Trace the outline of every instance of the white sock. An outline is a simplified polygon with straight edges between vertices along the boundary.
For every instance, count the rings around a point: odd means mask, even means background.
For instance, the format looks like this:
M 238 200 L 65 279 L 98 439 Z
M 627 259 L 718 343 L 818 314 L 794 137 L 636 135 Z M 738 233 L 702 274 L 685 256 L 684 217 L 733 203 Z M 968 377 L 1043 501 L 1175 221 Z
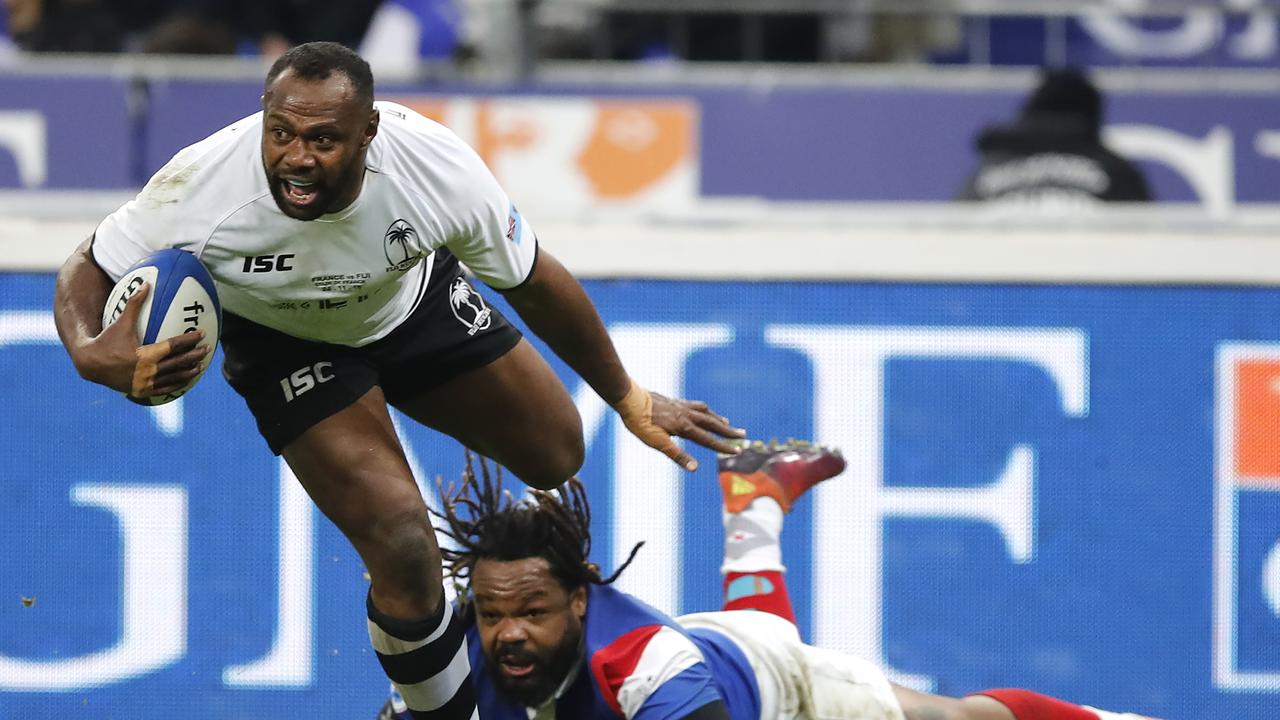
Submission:
M 785 571 L 781 556 L 780 537 L 784 520 L 784 514 L 781 507 L 774 499 L 767 497 L 758 497 L 741 513 L 722 513 L 722 519 L 725 530 L 724 561 L 721 568 L 722 573 L 746 573 L 764 571 Z
M 1139 715 L 1131 713 L 1119 713 L 1102 710 L 1083 704 L 1082 708 L 1091 712 L 1098 716 L 1099 720 L 1149 720 Z

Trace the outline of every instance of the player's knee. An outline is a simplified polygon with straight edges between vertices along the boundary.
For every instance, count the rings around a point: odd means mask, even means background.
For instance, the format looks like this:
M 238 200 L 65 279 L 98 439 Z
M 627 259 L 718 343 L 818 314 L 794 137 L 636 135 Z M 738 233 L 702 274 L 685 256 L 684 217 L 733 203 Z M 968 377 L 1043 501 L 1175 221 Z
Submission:
M 533 456 L 519 468 L 509 468 L 526 484 L 539 489 L 552 489 L 566 482 L 580 470 L 585 458 L 585 447 L 581 432 L 575 434 L 567 433 L 558 439 L 542 443 L 537 448 Z
M 440 586 L 441 560 L 434 538 L 434 530 L 424 512 L 406 512 L 395 514 L 377 521 L 369 529 L 366 537 L 356 543 L 361 549 L 373 582 L 381 594 L 407 598 L 428 595 Z

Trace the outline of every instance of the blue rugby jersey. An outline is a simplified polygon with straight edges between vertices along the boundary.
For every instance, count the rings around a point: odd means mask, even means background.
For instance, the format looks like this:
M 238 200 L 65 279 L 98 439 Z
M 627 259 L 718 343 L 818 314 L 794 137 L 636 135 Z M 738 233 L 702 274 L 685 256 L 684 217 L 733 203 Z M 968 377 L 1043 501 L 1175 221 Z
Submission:
M 723 701 L 733 720 L 759 720 L 761 699 L 754 674 L 742 650 L 726 636 L 705 627 L 686 631 L 675 620 L 633 597 L 605 585 L 588 587 L 588 608 L 584 626 L 584 656 L 572 683 L 561 691 L 555 701 L 557 718 L 661 720 L 680 718 L 716 700 Z M 442 657 L 452 657 L 463 644 L 470 662 L 469 677 L 472 693 L 459 693 L 440 699 L 429 716 L 436 720 L 468 720 L 478 709 L 481 720 L 530 720 L 531 710 L 501 698 L 485 672 L 483 655 L 474 621 L 468 620 L 465 634 L 446 633 L 454 638 L 450 647 L 431 648 Z M 411 714 L 398 702 L 398 720 L 411 720 Z M 466 695 L 474 696 L 474 705 L 456 700 Z

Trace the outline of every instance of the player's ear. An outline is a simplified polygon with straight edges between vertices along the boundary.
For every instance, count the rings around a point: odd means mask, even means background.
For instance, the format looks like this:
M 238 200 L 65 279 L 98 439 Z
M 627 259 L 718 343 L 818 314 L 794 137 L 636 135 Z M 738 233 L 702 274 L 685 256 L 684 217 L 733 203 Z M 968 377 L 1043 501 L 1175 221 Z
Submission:
M 376 135 L 380 120 L 380 112 L 375 108 L 371 113 L 369 119 L 362 142 L 362 148 L 367 148 Z
M 581 585 L 570 594 L 570 606 L 573 613 L 580 619 L 585 617 L 588 602 L 587 595 L 587 589 L 585 585 Z

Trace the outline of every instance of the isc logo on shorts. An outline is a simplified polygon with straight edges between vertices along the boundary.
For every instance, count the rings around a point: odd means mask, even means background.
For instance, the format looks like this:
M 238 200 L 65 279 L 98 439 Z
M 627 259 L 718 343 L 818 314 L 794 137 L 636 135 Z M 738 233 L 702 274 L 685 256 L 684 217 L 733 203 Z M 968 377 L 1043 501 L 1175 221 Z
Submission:
M 309 366 L 302 367 L 279 381 L 287 403 L 292 401 L 297 397 L 309 391 L 318 385 L 333 379 L 332 368 L 332 362 L 322 361 Z

